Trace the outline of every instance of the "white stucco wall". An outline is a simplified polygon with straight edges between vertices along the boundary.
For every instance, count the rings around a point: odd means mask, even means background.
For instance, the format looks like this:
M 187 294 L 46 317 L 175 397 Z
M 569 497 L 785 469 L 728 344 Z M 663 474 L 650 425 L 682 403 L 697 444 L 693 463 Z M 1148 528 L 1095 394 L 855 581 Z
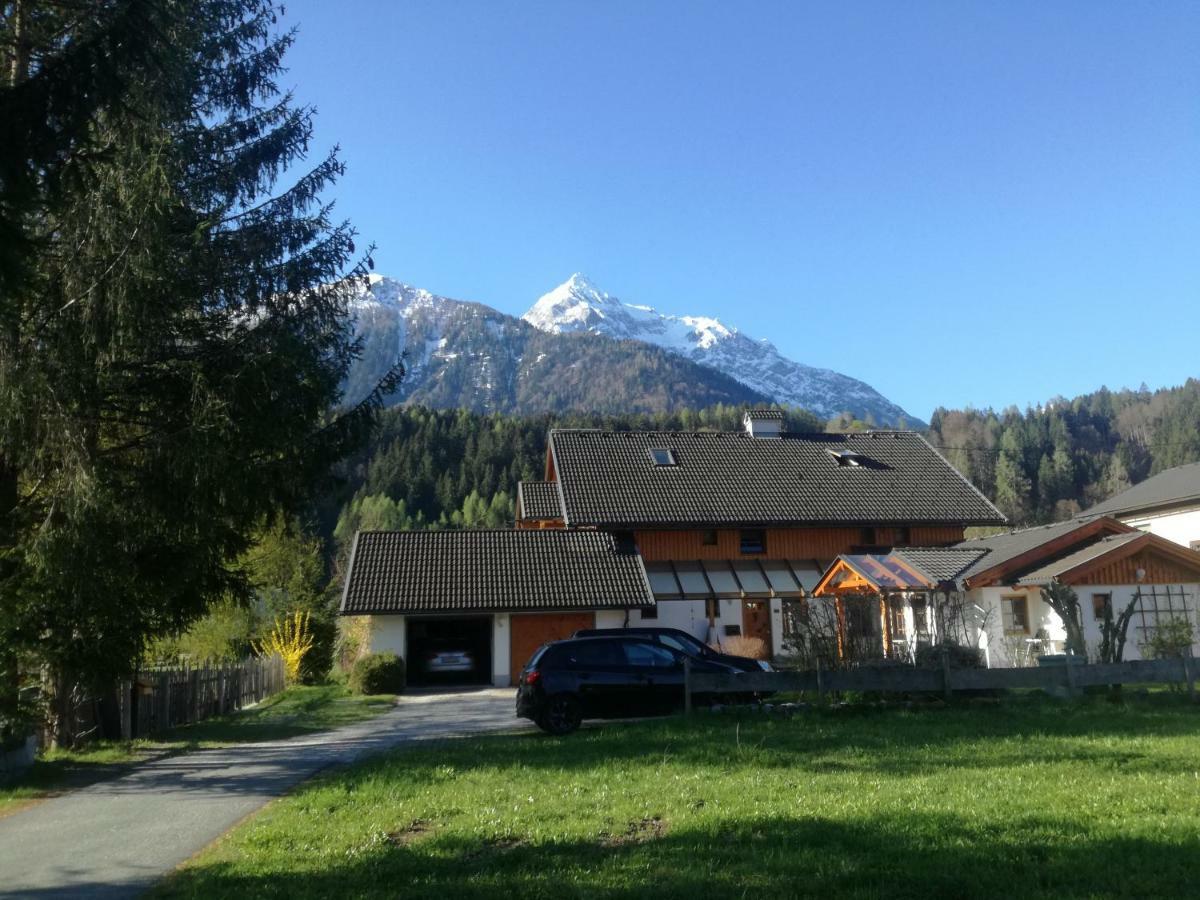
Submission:
M 391 652 L 403 658 L 407 656 L 406 639 L 406 618 L 401 615 L 373 615 L 372 619 L 370 639 L 370 652 Z
M 595 614 L 595 628 L 617 628 L 624 627 L 626 622 L 626 610 L 598 610 Z M 630 610 L 629 619 L 630 624 L 635 624 L 635 613 Z
M 991 611 L 987 625 L 986 640 L 990 666 L 1005 667 L 1023 664 L 1036 664 L 1036 655 L 1045 652 L 1064 652 L 1066 632 L 1059 616 L 1042 600 L 1040 589 L 1027 591 L 1030 634 L 1005 636 L 1000 601 L 1004 596 L 1019 596 L 1021 592 L 1002 587 L 989 587 L 969 592 L 968 599 Z M 1119 614 L 1132 599 L 1137 588 L 1133 585 L 1082 585 L 1074 587 L 1079 598 L 1089 658 L 1095 659 L 1101 642 L 1100 623 L 1094 616 L 1092 594 L 1111 594 L 1114 615 Z M 1142 617 L 1136 612 L 1128 630 L 1123 659 L 1134 660 L 1143 658 L 1139 644 L 1143 637 L 1138 629 Z M 1197 604 L 1200 599 L 1200 584 L 1170 585 L 1172 592 L 1181 589 L 1188 595 L 1188 611 L 1196 636 L 1200 638 L 1200 630 L 1197 626 Z M 1035 637 L 1040 626 L 1045 631 L 1049 640 L 1042 644 L 1027 644 L 1025 639 Z M 1024 660 L 1013 658 L 1013 651 L 1019 651 L 1026 649 Z M 1200 656 L 1200 639 L 1193 644 L 1193 654 Z
M 1190 548 L 1194 542 L 1200 542 L 1200 506 L 1160 514 L 1145 516 L 1121 517 L 1121 521 L 1140 530 L 1149 532 Z
M 510 676 L 511 648 L 511 623 L 509 614 L 497 614 L 493 616 L 492 633 L 492 684 L 496 686 L 508 686 L 511 680 Z

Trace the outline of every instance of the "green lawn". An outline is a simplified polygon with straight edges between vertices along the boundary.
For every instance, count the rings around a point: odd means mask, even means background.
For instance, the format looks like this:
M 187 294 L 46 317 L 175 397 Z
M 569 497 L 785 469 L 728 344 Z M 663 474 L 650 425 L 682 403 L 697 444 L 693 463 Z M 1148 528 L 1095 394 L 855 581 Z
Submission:
M 158 889 L 159 897 L 645 897 L 699 899 L 709 897 L 1025 897 L 1194 896 L 1200 888 L 1200 709 L 1175 696 L 1133 698 L 1118 707 L 1098 698 L 1078 705 L 1026 698 L 999 706 L 812 712 L 786 720 L 699 712 L 694 718 L 605 725 L 559 739 L 533 733 L 444 742 L 439 746 L 397 752 L 324 777 L 271 806 L 194 860 Z
M 395 699 L 390 695 L 364 697 L 351 694 L 343 684 L 291 687 L 256 706 L 231 715 L 172 730 L 160 739 L 129 742 L 95 742 L 78 751 L 52 751 L 42 755 L 19 781 L 0 784 L 0 816 L 16 811 L 30 801 L 118 774 L 131 764 L 150 756 L 231 744 L 275 740 L 334 728 L 364 720 L 392 708 Z

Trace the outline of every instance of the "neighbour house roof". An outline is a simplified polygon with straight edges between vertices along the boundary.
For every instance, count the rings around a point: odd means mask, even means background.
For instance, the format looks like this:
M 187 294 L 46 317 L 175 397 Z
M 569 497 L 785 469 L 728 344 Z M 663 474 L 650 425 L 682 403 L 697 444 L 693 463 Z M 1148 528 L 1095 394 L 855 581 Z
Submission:
M 1104 501 L 1088 510 L 1086 514 L 1123 515 L 1187 504 L 1200 503 L 1200 463 L 1194 463 L 1165 470 Z
M 868 432 L 848 434 L 787 434 L 767 441 L 742 432 L 616 432 L 585 430 L 553 430 L 550 436 L 551 463 L 560 485 L 566 525 L 618 528 L 765 525 L 897 525 L 922 523 L 1003 524 L 1003 515 L 919 435 L 911 432 Z
M 1182 564 L 1200 565 L 1200 554 L 1185 558 L 1178 557 L 1179 552 L 1194 553 L 1165 540 L 1133 529 L 1111 518 L 1078 519 L 999 534 L 960 543 L 952 548 L 899 548 L 886 554 L 844 555 L 825 571 L 815 593 L 819 595 L 862 588 L 877 591 L 939 589 L 959 590 L 996 584 L 1021 585 L 1043 584 L 1055 578 L 1065 579 L 1075 577 L 1101 559 L 1109 563 L 1151 544 Z
M 1078 550 L 1022 575 L 1017 579 L 1017 583 L 1023 585 L 1044 585 L 1069 573 L 1073 570 L 1091 563 L 1132 542 L 1142 540 L 1145 536 L 1143 532 L 1134 531 L 1129 533 L 1107 536 Z
M 556 483 L 544 481 L 522 481 L 518 485 L 519 518 L 526 520 L 550 520 L 562 518 L 562 511 Z
M 452 613 L 581 610 L 654 606 L 654 602 L 637 549 L 604 532 L 553 530 L 469 530 L 436 532 L 424 531 L 359 532 L 356 537 L 339 612 L 344 615 L 387 613 Z
M 1044 585 L 1054 580 L 1071 583 L 1101 567 L 1148 550 L 1155 558 L 1169 560 L 1174 571 L 1170 578 L 1183 577 L 1200 580 L 1200 553 L 1151 533 L 1132 531 L 1133 532 L 1108 536 L 1046 565 L 1024 574 L 1018 579 L 1017 584 L 1032 586 Z M 1159 566 L 1160 577 L 1165 573 Z M 1143 570 L 1142 575 L 1152 574 Z M 1147 557 L 1139 556 L 1139 561 Z
M 745 415 L 753 419 L 762 420 L 784 421 L 784 413 L 780 409 L 758 408 L 748 409 Z
M 1109 517 L 1080 517 L 1053 524 L 1032 527 L 964 541 L 955 545 L 956 549 L 987 551 L 958 575 L 968 588 L 997 583 L 1013 583 L 1014 578 L 1022 572 L 1046 563 L 1048 559 L 1065 555 L 1106 535 L 1126 533 L 1134 529 Z

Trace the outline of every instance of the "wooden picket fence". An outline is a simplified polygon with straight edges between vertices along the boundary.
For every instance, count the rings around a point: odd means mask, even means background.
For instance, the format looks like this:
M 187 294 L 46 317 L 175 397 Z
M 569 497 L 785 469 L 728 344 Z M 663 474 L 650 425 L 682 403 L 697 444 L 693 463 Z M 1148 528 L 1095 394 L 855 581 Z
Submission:
M 227 714 L 263 700 L 282 690 L 286 683 L 285 665 L 281 657 L 275 655 L 258 659 L 249 659 L 235 665 L 154 669 L 144 671 L 133 681 L 124 682 L 119 693 L 121 736 L 127 739 L 157 734 L 177 726 L 196 723 L 212 717 Z
M 1185 657 L 1172 659 L 1140 660 L 1111 664 L 1086 664 L 1080 660 L 1065 664 L 1018 668 L 956 669 L 944 664 L 941 668 L 917 668 L 910 666 L 870 666 L 841 670 L 784 671 L 719 674 L 695 672 L 685 663 L 685 704 L 689 710 L 694 694 L 746 694 L 776 692 L 815 692 L 823 697 L 826 693 L 848 691 L 878 693 L 939 693 L 949 700 L 955 692 L 1021 689 L 1040 689 L 1073 697 L 1086 687 L 1134 684 L 1184 684 L 1192 698 L 1196 697 L 1197 660 Z

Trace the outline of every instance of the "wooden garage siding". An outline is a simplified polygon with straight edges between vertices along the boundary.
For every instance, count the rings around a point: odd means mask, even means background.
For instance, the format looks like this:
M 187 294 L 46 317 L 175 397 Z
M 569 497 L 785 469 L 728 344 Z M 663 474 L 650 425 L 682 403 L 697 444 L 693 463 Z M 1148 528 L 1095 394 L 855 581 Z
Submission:
M 637 546 L 645 561 L 721 559 L 736 559 L 740 557 L 740 529 L 722 529 L 717 531 L 717 544 L 704 545 L 702 530 L 641 530 L 634 533 Z M 859 528 L 792 528 L 788 529 L 767 529 L 766 552 L 760 558 L 773 559 L 812 559 L 828 562 L 860 545 L 863 531 Z M 962 540 L 964 531 L 961 526 L 913 526 L 910 530 L 909 545 L 920 547 L 948 545 Z
M 595 627 L 595 612 L 578 613 L 526 614 L 513 614 L 510 620 L 510 682 L 515 685 L 522 669 L 538 647 L 549 641 L 570 637 L 576 630 Z

